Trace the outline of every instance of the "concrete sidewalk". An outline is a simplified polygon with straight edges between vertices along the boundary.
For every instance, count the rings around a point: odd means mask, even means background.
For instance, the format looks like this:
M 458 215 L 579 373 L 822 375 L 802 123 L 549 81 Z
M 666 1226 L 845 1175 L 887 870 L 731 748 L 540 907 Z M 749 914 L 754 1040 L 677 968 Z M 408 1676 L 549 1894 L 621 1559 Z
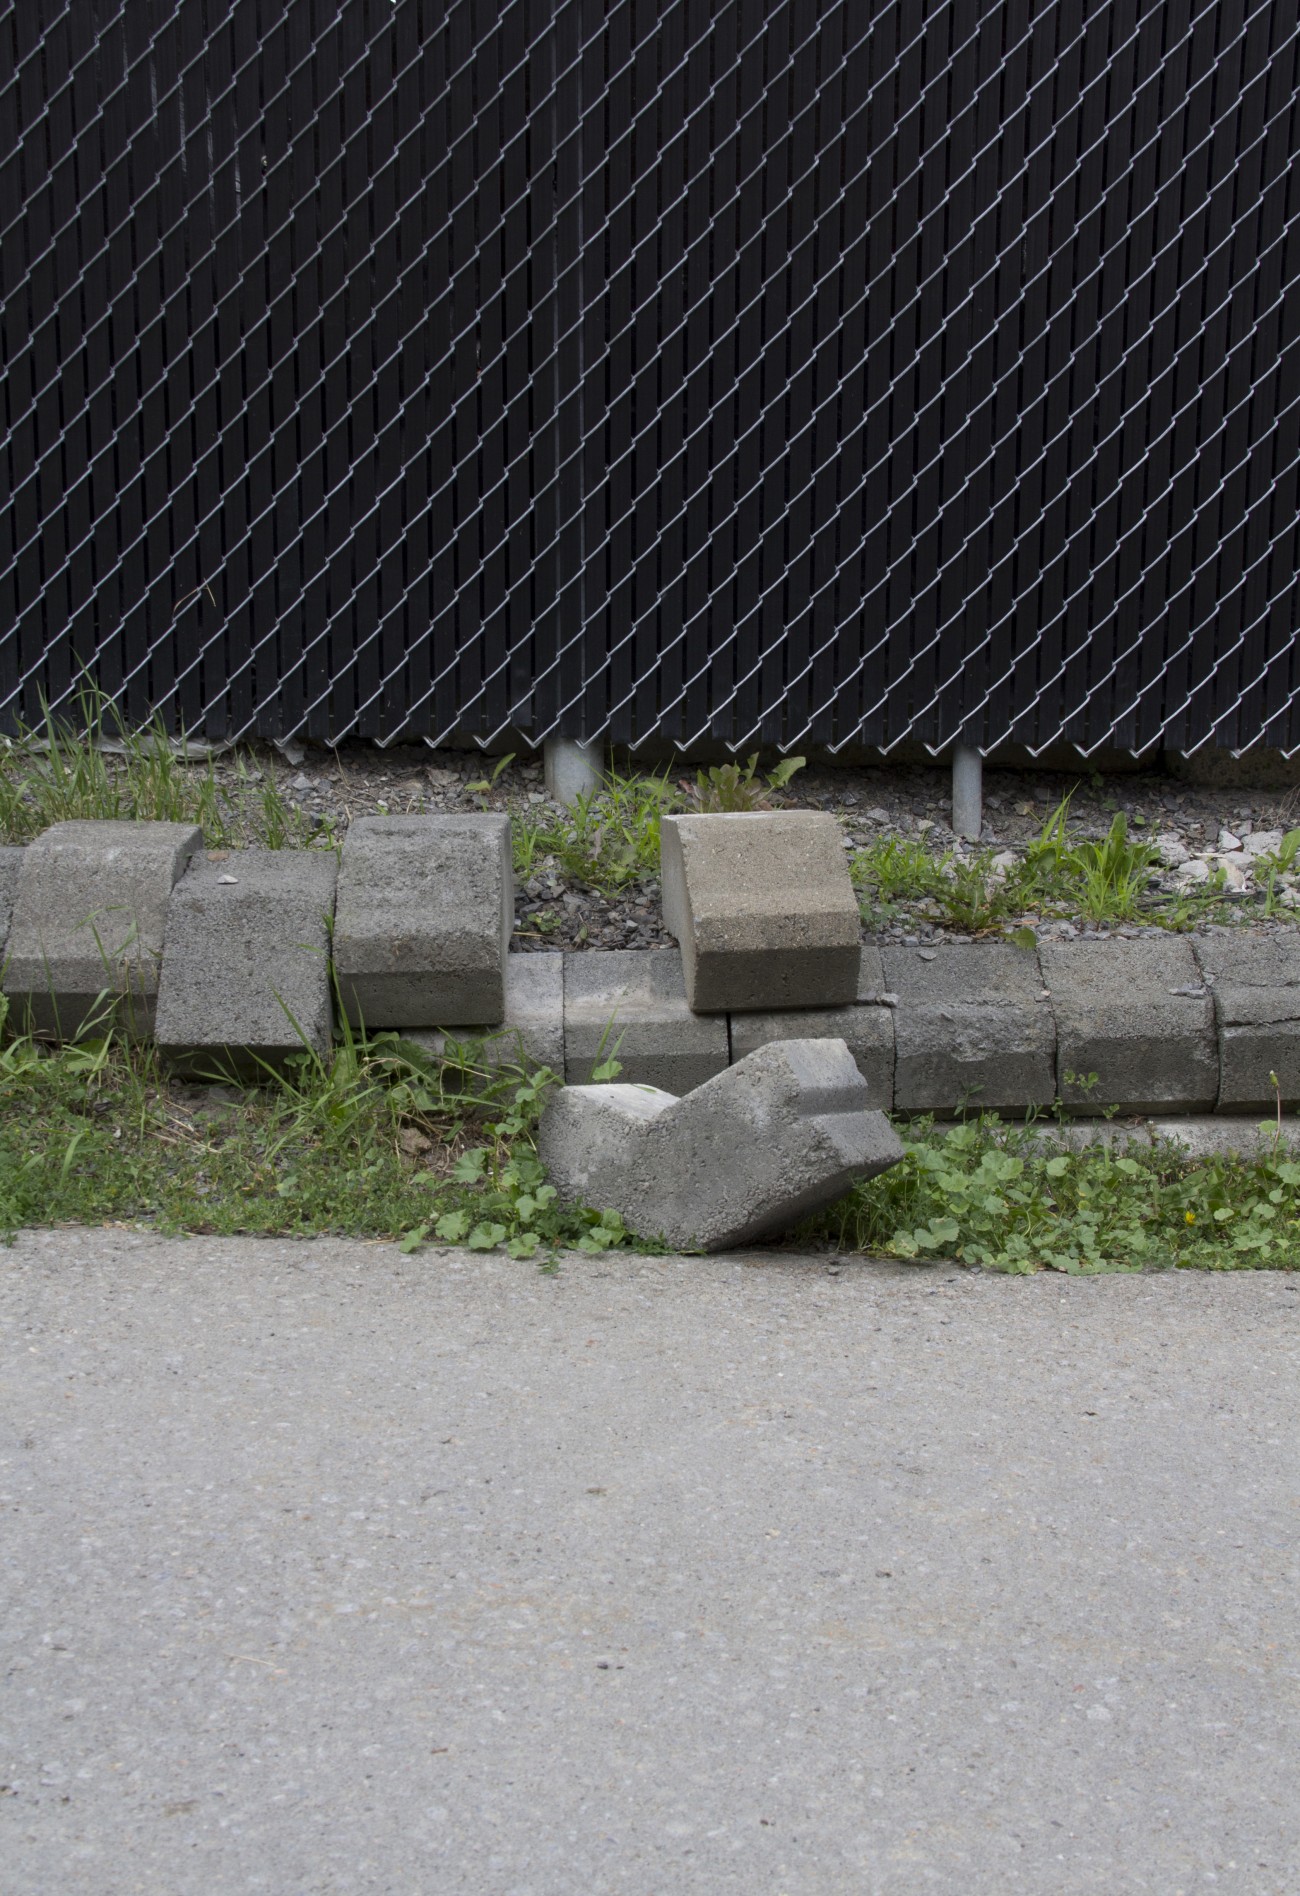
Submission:
M 40 1232 L 0 1254 L 0 1615 L 7 1678 L 0 1707 L 0 1881 L 8 1894 L 261 1891 L 560 1896 L 847 1892 L 1296 1892 L 1300 1876 L 1300 1280 L 1270 1275 L 1023 1280 L 761 1253 L 714 1259 L 573 1258 L 554 1280 L 508 1260 L 346 1243 L 170 1241 L 124 1232 Z

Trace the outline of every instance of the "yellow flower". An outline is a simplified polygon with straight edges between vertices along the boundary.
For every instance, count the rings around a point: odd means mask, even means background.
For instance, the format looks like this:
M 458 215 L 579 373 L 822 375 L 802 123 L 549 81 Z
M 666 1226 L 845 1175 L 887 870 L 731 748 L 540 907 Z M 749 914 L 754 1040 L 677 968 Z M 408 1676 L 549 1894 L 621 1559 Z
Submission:
M 1185 1220 L 1188 1225 L 1191 1225 L 1195 1223 L 1195 1215 L 1191 1210 L 1185 1211 Z

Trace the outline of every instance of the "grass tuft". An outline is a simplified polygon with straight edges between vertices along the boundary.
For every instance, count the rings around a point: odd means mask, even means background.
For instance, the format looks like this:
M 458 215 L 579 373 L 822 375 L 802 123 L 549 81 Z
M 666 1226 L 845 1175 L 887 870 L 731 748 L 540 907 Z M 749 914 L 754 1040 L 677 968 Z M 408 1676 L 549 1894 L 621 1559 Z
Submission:
M 334 841 L 331 832 L 314 829 L 309 819 L 286 800 L 276 784 L 237 755 L 233 785 L 218 783 L 213 759 L 168 736 L 160 720 L 135 732 L 120 726 L 110 700 L 89 685 L 80 690 L 71 722 L 46 714 L 40 729 L 20 728 L 17 737 L 0 739 L 0 842 L 26 843 L 54 823 L 75 820 L 149 820 L 193 823 L 201 829 L 208 847 L 298 848 Z
M 580 796 L 571 810 L 543 817 L 514 819 L 513 828 L 516 873 L 524 880 L 549 867 L 601 894 L 612 897 L 631 885 L 659 875 L 660 817 L 682 807 L 685 800 L 666 775 L 626 777 L 611 772 L 597 791 Z
M 24 1226 L 142 1221 L 168 1232 L 310 1236 L 325 1233 L 397 1239 L 411 1250 L 431 1237 L 538 1259 L 545 1268 L 558 1245 L 599 1251 L 629 1242 L 615 1214 L 559 1208 L 535 1155 L 534 1130 L 554 1074 L 476 1062 L 474 1043 L 462 1043 L 447 1062 L 434 1061 L 392 1033 L 366 1040 L 347 1032 L 327 1060 L 306 1053 L 256 1087 L 178 1083 L 165 1073 L 151 1048 L 128 1044 L 107 1031 L 55 1049 L 8 1029 L 0 999 L 0 1236 Z

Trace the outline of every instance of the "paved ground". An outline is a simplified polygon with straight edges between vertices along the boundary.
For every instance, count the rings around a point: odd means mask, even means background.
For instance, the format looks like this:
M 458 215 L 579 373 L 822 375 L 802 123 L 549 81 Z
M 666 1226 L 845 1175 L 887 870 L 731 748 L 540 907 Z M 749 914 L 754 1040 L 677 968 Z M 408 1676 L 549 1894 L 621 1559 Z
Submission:
M 8 1896 L 37 1892 L 542 1893 L 811 1892 L 1294 1892 L 1300 1889 L 1300 1281 L 1272 1276 L 1007 1281 L 954 1271 L 782 1258 L 573 1260 L 556 1280 L 505 1261 L 342 1243 L 169 1242 L 130 1233 L 38 1233 L 0 1256 L 0 1629 L 7 1677 L 0 1705 L 0 1879 Z

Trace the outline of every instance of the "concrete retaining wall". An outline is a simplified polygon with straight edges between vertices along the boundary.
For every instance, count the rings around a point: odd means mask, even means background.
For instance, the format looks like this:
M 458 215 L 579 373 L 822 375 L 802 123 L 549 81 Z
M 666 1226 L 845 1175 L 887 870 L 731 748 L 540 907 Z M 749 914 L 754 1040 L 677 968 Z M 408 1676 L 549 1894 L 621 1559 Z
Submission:
M 494 1036 L 495 1056 L 542 1058 L 570 1081 L 585 1081 L 598 1057 L 617 1057 L 623 1080 L 685 1093 L 766 1043 L 822 1037 L 843 1038 L 870 1090 L 871 1106 L 904 1113 L 992 1108 L 1011 1118 L 1060 1103 L 1084 1117 L 1112 1108 L 1125 1115 L 1233 1113 L 1247 1117 L 1300 1107 L 1300 929 L 1266 934 L 1220 928 L 1198 936 L 1113 937 L 1028 948 L 984 942 L 862 948 L 856 998 L 846 1004 L 713 1013 L 689 1007 L 682 955 L 668 950 L 508 957 L 500 921 L 504 903 L 499 874 L 488 889 L 474 950 L 480 961 L 499 943 L 499 981 L 488 967 L 475 993 L 504 995 L 502 1017 L 466 1025 L 436 1018 L 437 996 L 449 982 L 433 950 L 424 1020 L 414 974 L 402 1001 L 411 1036 L 436 1049 L 438 1030 Z M 86 875 L 86 825 L 77 825 L 76 852 L 52 849 L 53 830 L 32 847 L 27 876 L 21 850 L 0 851 L 0 979 L 15 1023 L 52 1031 L 39 971 L 56 967 L 54 913 L 65 936 L 73 922 L 103 939 L 97 916 L 161 917 L 161 937 L 133 922 L 159 1001 L 158 1043 L 192 1070 L 203 1049 L 251 1067 L 287 1056 L 300 1041 L 320 1052 L 332 1020 L 328 952 L 337 883 L 333 854 L 311 851 L 284 858 L 260 852 L 196 852 L 182 875 L 175 848 L 136 851 L 130 879 L 115 898 L 111 874 Z M 104 825 L 105 859 L 120 845 L 119 826 Z M 463 934 L 467 881 L 461 877 L 454 897 Z M 65 861 L 69 886 L 52 888 Z M 501 855 L 495 832 L 482 846 Z M 420 902 L 437 907 L 427 887 Z

